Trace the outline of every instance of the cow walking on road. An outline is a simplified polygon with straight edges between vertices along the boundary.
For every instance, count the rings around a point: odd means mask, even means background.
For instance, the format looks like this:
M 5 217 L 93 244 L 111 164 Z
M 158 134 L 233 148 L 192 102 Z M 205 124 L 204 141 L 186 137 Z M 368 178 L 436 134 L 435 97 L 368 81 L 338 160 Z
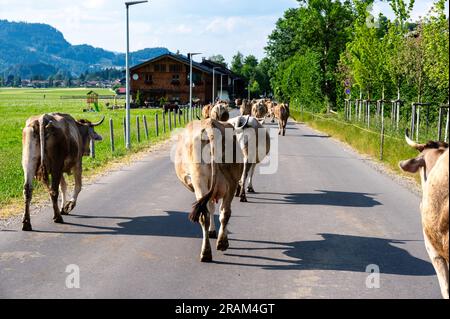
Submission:
M 279 135 L 281 135 L 281 133 L 284 137 L 286 133 L 286 128 L 288 121 L 290 115 L 288 106 L 284 104 L 279 104 L 274 107 L 274 110 L 273 114 L 276 119 L 277 119 L 279 128 Z
M 100 125 L 104 119 L 97 123 L 92 123 L 86 120 L 77 121 L 69 114 L 54 113 L 31 117 L 26 121 L 26 125 L 23 131 L 22 145 L 23 143 L 22 164 L 24 175 L 24 187 L 25 209 L 23 219 L 23 231 L 32 231 L 30 216 L 30 204 L 32 196 L 32 182 L 35 177 L 43 182 L 49 191 L 53 206 L 54 214 L 53 220 L 57 223 L 63 223 L 62 215 L 66 215 L 75 208 L 78 195 L 82 186 L 82 155 L 90 155 L 90 140 L 99 141 L 103 138 L 94 131 L 94 127 Z M 69 201 L 67 194 L 67 184 L 62 173 L 74 174 L 75 180 L 75 186 L 73 196 Z M 61 211 L 58 206 L 59 187 L 61 187 L 62 197 L 62 206 Z
M 236 140 L 233 134 L 234 127 L 229 124 L 211 119 L 196 121 L 189 123 L 184 131 L 179 136 L 176 148 L 175 159 L 175 170 L 178 178 L 190 191 L 194 192 L 197 200 L 189 217 L 190 221 L 199 222 L 203 231 L 203 240 L 200 258 L 201 262 L 212 262 L 212 254 L 209 238 L 217 237 L 214 220 L 215 203 L 222 199 L 220 210 L 220 228 L 217 243 L 217 250 L 226 251 L 229 246 L 227 231 L 227 227 L 231 214 L 231 204 L 243 169 L 241 152 L 236 152 Z M 215 158 L 230 152 L 232 152 L 231 162 L 227 162 L 223 157 Z M 227 128 L 231 134 L 224 133 Z M 225 141 L 226 137 L 230 138 L 230 141 Z
M 242 152 L 243 156 L 244 167 L 237 191 L 235 196 L 239 196 L 241 202 L 247 202 L 246 191 L 245 187 L 248 178 L 248 183 L 247 192 L 251 193 L 255 193 L 252 182 L 256 165 L 262 161 L 270 153 L 270 136 L 268 130 L 261 124 L 257 118 L 249 116 L 240 116 L 227 121 L 235 127 L 235 132 L 239 146 Z
M 409 138 L 407 131 L 406 138 L 409 145 L 421 153 L 418 157 L 408 160 L 402 161 L 400 164 L 401 169 L 407 172 L 414 173 L 420 171 L 422 189 L 423 193 L 420 207 L 425 245 L 432 263 L 436 271 L 439 282 L 442 295 L 445 299 L 449 299 L 449 151 L 447 143 L 437 142 L 430 142 L 426 144 L 417 144 Z

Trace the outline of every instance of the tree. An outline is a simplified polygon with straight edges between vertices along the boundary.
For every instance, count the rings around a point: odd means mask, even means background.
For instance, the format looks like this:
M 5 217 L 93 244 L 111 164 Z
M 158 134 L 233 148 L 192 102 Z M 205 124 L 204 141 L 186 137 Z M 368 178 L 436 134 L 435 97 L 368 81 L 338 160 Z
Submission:
M 227 68 L 228 67 L 224 57 L 220 54 L 216 55 L 214 55 L 210 57 L 209 56 L 209 60 L 219 64 Z
M 270 58 L 273 58 L 276 66 L 297 54 L 303 54 L 309 50 L 316 52 L 320 58 L 321 76 L 320 86 L 329 110 L 336 102 L 336 70 L 341 53 L 345 50 L 346 44 L 351 37 L 350 28 L 353 24 L 354 16 L 353 9 L 350 1 L 316 0 L 300 0 L 301 7 L 296 9 L 291 9 L 286 12 L 283 19 L 278 21 L 275 29 L 270 36 L 266 50 Z
M 242 69 L 244 64 L 243 59 L 244 61 L 244 57 L 242 53 L 238 52 L 235 56 L 233 56 L 231 64 L 231 71 L 240 76 L 242 75 Z
M 423 35 L 425 59 L 424 64 L 425 72 L 427 77 L 433 85 L 443 92 L 444 97 L 448 100 L 449 96 L 449 21 L 446 15 L 445 5 L 447 1 L 445 0 L 437 0 L 429 18 L 423 26 Z

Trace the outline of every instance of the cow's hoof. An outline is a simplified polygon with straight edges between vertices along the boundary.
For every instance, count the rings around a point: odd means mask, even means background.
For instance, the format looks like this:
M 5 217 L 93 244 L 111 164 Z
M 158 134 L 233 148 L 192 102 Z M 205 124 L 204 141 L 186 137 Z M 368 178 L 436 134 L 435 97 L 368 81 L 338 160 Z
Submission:
M 75 207 L 76 206 L 76 202 L 72 201 L 70 201 L 66 203 L 63 208 L 61 213 L 64 215 L 68 215 Z
M 248 193 L 255 193 L 255 189 L 254 191 L 253 187 L 248 187 L 247 190 Z
M 208 253 L 202 254 L 200 258 L 200 261 L 203 262 L 212 262 L 212 253 L 210 252 Z
M 240 202 L 248 202 L 246 195 L 244 194 L 245 195 L 241 195 L 240 198 Z
M 217 246 L 217 250 L 222 251 L 226 251 L 229 247 L 229 243 L 227 239 L 223 240 L 218 241 Z
M 56 223 L 63 224 L 64 222 L 62 217 L 60 216 L 55 218 L 54 219 L 55 224 Z
M 209 231 L 209 238 L 214 239 L 218 238 L 217 237 L 217 233 L 214 229 L 214 231 Z
M 31 223 L 27 222 L 29 223 L 23 223 L 22 231 L 32 231 L 32 228 Z

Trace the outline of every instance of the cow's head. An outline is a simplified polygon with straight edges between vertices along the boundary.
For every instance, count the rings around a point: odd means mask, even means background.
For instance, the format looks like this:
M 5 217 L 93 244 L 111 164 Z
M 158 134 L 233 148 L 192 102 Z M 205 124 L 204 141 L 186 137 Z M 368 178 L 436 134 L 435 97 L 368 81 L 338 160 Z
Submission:
M 431 141 L 426 144 L 419 144 L 411 140 L 408 135 L 408 129 L 405 134 L 405 138 L 408 144 L 415 149 L 421 153 L 415 158 L 403 161 L 399 163 L 401 169 L 406 172 L 412 173 L 416 173 L 420 170 L 421 179 L 422 183 L 422 188 L 427 180 L 429 174 L 439 158 L 448 148 L 448 144 L 443 142 L 437 142 Z
M 90 142 L 91 140 L 96 141 L 100 141 L 103 139 L 102 136 L 95 132 L 94 127 L 98 126 L 102 124 L 105 118 L 105 116 L 103 116 L 103 117 L 99 122 L 93 123 L 87 120 L 83 119 L 77 121 L 82 138 L 83 148 L 83 154 L 87 157 L 90 153 Z

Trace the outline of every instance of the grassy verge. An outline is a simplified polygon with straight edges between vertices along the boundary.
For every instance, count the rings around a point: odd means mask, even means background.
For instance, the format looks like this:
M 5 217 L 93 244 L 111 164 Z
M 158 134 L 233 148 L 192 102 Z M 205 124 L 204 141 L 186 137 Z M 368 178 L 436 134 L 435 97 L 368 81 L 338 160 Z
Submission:
M 22 143 L 22 132 L 26 119 L 33 115 L 54 112 L 68 113 L 78 119 L 84 118 L 93 121 L 98 121 L 104 114 L 106 118 L 105 123 L 95 129 L 103 137 L 103 141 L 96 143 L 96 158 L 84 157 L 83 162 L 84 177 L 89 177 L 105 168 L 107 164 L 123 160 L 130 155 L 146 149 L 169 138 L 170 133 L 166 122 L 166 133 L 163 133 L 162 123 L 162 111 L 153 109 L 131 109 L 131 130 L 132 148 L 129 152 L 125 147 L 122 121 L 125 115 L 125 109 L 112 110 L 106 109 L 106 102 L 112 103 L 115 101 L 100 100 L 100 113 L 85 113 L 86 99 L 61 99 L 61 96 L 83 96 L 90 90 L 86 89 L 0 89 L 0 219 L 14 215 L 17 211 L 16 207 L 21 206 L 22 197 L 23 174 L 21 165 Z M 111 153 L 109 125 L 109 119 L 113 119 L 114 126 L 115 152 Z M 149 139 L 146 138 L 142 121 L 144 114 L 147 119 L 149 134 Z M 140 129 L 141 141 L 137 142 L 136 116 L 140 117 Z M 105 89 L 94 89 L 100 95 L 113 95 L 112 91 Z M 155 117 L 157 113 L 160 121 L 159 136 L 156 135 Z M 36 183 L 36 195 L 44 193 L 42 186 Z M 123 100 L 118 104 L 124 104 Z
M 291 110 L 291 116 L 297 121 L 304 122 L 313 128 L 328 134 L 333 137 L 347 144 L 359 152 L 370 156 L 374 159 L 385 164 L 396 173 L 410 177 L 413 175 L 407 175 L 398 167 L 398 163 L 403 160 L 415 157 L 417 156 L 417 152 L 407 145 L 404 140 L 396 137 L 385 136 L 383 159 L 380 161 L 380 155 L 381 135 L 376 132 L 366 130 L 353 124 L 338 120 L 333 116 L 320 115 L 304 112 L 303 115 L 297 110 Z

